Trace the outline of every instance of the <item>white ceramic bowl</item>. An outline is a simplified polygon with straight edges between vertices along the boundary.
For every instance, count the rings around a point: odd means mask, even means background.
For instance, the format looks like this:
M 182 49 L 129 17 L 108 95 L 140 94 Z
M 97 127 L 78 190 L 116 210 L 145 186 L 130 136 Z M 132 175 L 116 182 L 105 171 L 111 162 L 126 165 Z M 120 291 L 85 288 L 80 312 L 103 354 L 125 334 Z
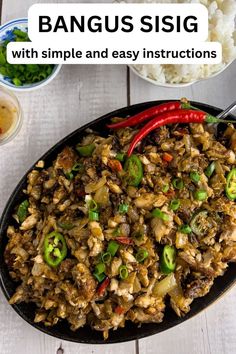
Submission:
M 141 78 L 146 81 L 156 86 L 172 88 L 182 88 L 190 86 L 198 82 L 207 80 L 216 76 L 223 72 L 233 61 L 227 64 L 227 65 L 217 72 L 206 78 L 204 78 L 192 81 L 193 82 L 184 83 L 180 83 L 176 84 L 172 83 L 162 83 L 155 80 L 142 75 L 132 66 L 134 65 L 128 65 L 128 66 L 133 73 Z
M 2 87 L 0 87 L 0 102 L 6 104 L 9 108 L 14 109 L 15 114 L 14 115 L 14 120 L 12 125 L 8 132 L 3 136 L 0 135 L 0 146 L 5 144 L 11 141 L 19 132 L 21 128 L 23 120 L 23 114 L 21 106 L 19 101 L 13 92 Z
M 35 90 L 44 86 L 50 83 L 58 74 L 60 70 L 62 65 L 55 65 L 53 70 L 51 74 L 45 79 L 41 81 L 34 83 L 30 84 L 26 84 L 22 86 L 15 86 L 12 82 L 11 84 L 10 79 L 0 74 L 0 85 L 1 85 L 11 90 L 22 92 Z M 0 27 L 0 43 L 8 38 L 11 39 L 11 31 L 14 29 L 19 29 L 26 32 L 28 28 L 28 19 L 26 18 L 20 18 L 8 22 L 1 26 Z

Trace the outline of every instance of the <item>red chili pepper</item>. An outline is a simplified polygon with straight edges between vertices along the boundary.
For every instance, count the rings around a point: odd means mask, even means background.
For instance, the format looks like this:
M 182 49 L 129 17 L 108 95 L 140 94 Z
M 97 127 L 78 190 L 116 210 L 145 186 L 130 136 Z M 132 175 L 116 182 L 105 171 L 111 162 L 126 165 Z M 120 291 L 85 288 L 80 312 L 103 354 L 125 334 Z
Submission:
M 86 195 L 85 191 L 82 187 L 77 189 L 76 188 L 76 192 L 77 196 L 82 197 Z
M 115 240 L 122 244 L 127 245 L 131 245 L 133 244 L 133 240 L 131 238 L 127 237 L 120 236 L 122 237 L 116 237 Z
M 121 162 L 115 159 L 110 159 L 112 160 L 108 160 L 108 165 L 111 169 L 111 170 L 115 172 L 119 172 L 122 171 L 123 168 Z
M 97 289 L 97 292 L 99 296 L 102 296 L 104 293 L 110 282 L 110 281 L 109 277 L 106 277 L 104 281 L 101 283 Z
M 124 313 L 125 311 L 125 309 L 121 306 L 118 305 L 115 309 L 116 310 L 114 310 L 116 314 L 120 315 Z
M 169 190 L 168 192 L 164 193 L 166 197 L 171 198 L 169 197 L 174 197 L 176 193 L 174 190 Z
M 141 128 L 139 132 L 135 135 L 132 141 L 128 150 L 127 155 L 129 157 L 138 143 L 151 132 L 156 129 L 162 126 L 170 124 L 185 123 L 204 123 L 202 122 L 211 123 L 226 122 L 225 120 L 221 120 L 206 113 L 201 111 L 195 110 L 190 110 L 180 109 L 182 110 L 177 110 L 164 113 L 161 115 L 154 118 Z
M 171 154 L 164 152 L 163 156 L 162 157 L 163 160 L 167 162 L 171 162 L 173 160 L 173 156 Z
M 165 103 L 152 107 L 124 120 L 121 121 L 113 124 L 108 124 L 107 127 L 111 129 L 117 129 L 121 128 L 134 126 L 139 124 L 147 120 L 149 120 L 155 116 L 159 115 L 166 112 L 180 109 L 185 107 L 186 109 L 189 105 L 185 102 L 173 101 L 175 102 L 171 102 Z

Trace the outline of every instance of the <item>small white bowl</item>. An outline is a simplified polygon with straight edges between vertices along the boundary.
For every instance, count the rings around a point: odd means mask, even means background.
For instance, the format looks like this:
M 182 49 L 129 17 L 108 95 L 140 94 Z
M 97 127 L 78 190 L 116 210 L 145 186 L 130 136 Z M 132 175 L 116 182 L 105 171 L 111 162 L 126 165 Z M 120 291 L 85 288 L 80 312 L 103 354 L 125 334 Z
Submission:
M 218 75 L 224 71 L 234 60 L 224 66 L 223 68 L 210 76 L 205 78 L 199 79 L 186 83 L 180 83 L 176 84 L 172 83 L 163 83 L 145 76 L 144 76 L 137 71 L 133 66 L 134 65 L 128 65 L 128 66 L 133 73 L 141 78 L 146 81 L 156 86 L 171 88 L 182 88 L 190 86 L 198 82 L 204 81 L 212 78 Z
M 11 141 L 19 132 L 21 128 L 23 120 L 23 114 L 21 106 L 19 101 L 13 92 L 2 87 L 0 87 L 0 103 L 6 105 L 12 110 L 14 110 L 14 120 L 12 125 L 9 130 L 9 131 L 6 132 L 5 136 L 0 136 L 0 146 L 5 144 Z
M 12 82 L 11 84 L 10 79 L 0 74 L 0 85 L 4 86 L 10 90 L 18 91 L 19 92 L 30 91 L 35 90 L 44 86 L 50 83 L 58 74 L 60 70 L 62 65 L 55 65 L 53 70 L 51 74 L 45 79 L 41 81 L 35 83 L 22 85 L 23 86 L 15 86 Z M 26 32 L 28 29 L 28 19 L 26 18 L 20 18 L 8 22 L 1 26 L 0 27 L 0 42 L 6 40 L 8 36 L 11 36 L 11 31 L 14 29 L 19 29 Z

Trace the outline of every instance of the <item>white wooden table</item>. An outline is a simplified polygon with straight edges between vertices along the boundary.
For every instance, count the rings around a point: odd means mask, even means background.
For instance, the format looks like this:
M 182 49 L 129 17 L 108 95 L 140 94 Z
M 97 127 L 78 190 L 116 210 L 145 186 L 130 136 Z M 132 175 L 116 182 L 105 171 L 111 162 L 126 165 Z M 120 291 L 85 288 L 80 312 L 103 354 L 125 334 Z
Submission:
M 47 87 L 37 91 L 18 95 L 24 111 L 24 125 L 19 135 L 10 143 L 0 148 L 0 214 L 11 193 L 19 179 L 37 158 L 61 138 L 85 123 L 101 115 L 120 107 L 139 102 L 157 99 L 164 99 L 179 98 L 183 96 L 224 108 L 236 98 L 236 60 L 223 74 L 206 82 L 199 83 L 184 89 L 165 89 L 154 86 L 140 79 L 128 71 L 125 66 L 63 66 L 59 76 Z M 144 339 L 139 341 L 116 345 L 82 345 L 61 341 L 46 335 L 36 330 L 22 320 L 7 303 L 4 297 L 0 292 L 0 354 L 64 354 L 86 354 L 118 354 L 122 353 L 131 354 L 165 354 L 169 353 L 184 354 L 231 354 L 236 353 L 236 287 L 215 304 L 199 315 L 177 327 L 161 334 Z M 15 0 L 2 0 L 2 23 L 17 17 L 26 17 L 29 6 L 37 2 L 53 2 L 53 1 Z M 60 0 L 55 2 L 67 2 L 66 0 Z M 80 2 L 70 0 L 69 2 Z

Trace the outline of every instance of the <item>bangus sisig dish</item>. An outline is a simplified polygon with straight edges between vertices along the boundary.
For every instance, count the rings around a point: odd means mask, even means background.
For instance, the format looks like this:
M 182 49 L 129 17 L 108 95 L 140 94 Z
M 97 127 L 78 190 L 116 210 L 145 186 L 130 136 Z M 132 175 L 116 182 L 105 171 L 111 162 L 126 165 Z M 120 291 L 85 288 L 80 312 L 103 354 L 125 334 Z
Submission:
M 236 174 L 235 164 L 236 132 L 233 125 L 229 124 L 218 130 L 217 140 L 211 131 L 212 127 L 201 122 L 212 122 L 220 110 L 206 105 L 184 102 L 151 102 L 125 108 L 111 113 L 77 130 L 55 146 L 40 160 L 22 180 L 13 194 L 3 214 L 0 227 L 1 243 L 1 280 L 4 293 L 16 311 L 26 320 L 39 329 L 54 336 L 73 341 L 91 343 L 117 342 L 140 338 L 163 331 L 191 317 L 206 307 L 226 291 L 235 281 L 236 240 L 235 235 L 236 190 L 235 186 Z M 130 122 L 123 119 L 129 116 L 135 116 Z

